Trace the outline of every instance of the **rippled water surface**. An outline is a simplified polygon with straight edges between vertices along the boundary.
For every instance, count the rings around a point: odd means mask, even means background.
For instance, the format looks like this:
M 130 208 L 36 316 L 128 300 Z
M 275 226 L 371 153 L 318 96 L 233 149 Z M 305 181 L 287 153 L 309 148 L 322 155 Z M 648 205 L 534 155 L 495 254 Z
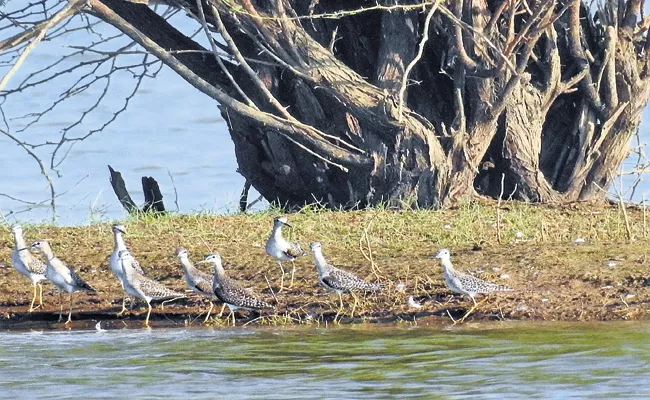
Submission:
M 359 398 L 577 398 L 647 398 L 650 394 L 650 327 L 643 323 L 614 323 L 590 325 L 542 325 L 514 323 L 446 329 L 422 327 L 410 328 L 390 326 L 375 328 L 303 328 L 248 330 L 244 329 L 223 330 L 195 329 L 0 333 L 0 397 L 82 398 L 93 397 L 274 399 Z

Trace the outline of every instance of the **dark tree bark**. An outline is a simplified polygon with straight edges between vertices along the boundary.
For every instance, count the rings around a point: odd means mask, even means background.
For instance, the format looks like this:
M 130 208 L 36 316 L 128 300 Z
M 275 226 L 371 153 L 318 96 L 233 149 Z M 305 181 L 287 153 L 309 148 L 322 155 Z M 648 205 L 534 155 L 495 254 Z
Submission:
M 141 179 L 144 196 L 144 204 L 142 210 L 138 207 L 132 199 L 128 191 L 124 180 L 120 172 L 115 170 L 109 165 L 110 181 L 115 194 L 122 205 L 129 214 L 136 214 L 140 212 L 149 212 L 161 214 L 165 212 L 165 207 L 163 201 L 163 197 L 157 181 L 152 177 L 142 177 Z
M 219 102 L 234 144 L 240 172 L 266 199 L 290 207 L 316 202 L 332 207 L 362 207 L 385 202 L 393 204 L 411 203 L 426 207 L 439 207 L 478 195 L 498 196 L 504 190 L 518 199 L 537 202 L 561 202 L 602 198 L 628 152 L 628 142 L 639 126 L 641 113 L 650 96 L 648 74 L 650 42 L 647 19 L 641 19 L 641 0 L 603 1 L 603 8 L 593 11 L 581 0 L 512 1 L 498 0 L 435 1 L 419 4 L 415 1 L 383 0 L 378 3 L 361 0 L 239 0 L 227 2 L 215 0 L 167 0 L 170 6 L 185 9 L 189 18 L 197 18 L 213 36 L 223 38 L 213 46 L 229 56 L 218 63 L 214 55 L 181 33 L 146 5 L 116 0 L 88 0 L 88 7 L 81 9 L 116 27 L 160 59 L 191 84 Z

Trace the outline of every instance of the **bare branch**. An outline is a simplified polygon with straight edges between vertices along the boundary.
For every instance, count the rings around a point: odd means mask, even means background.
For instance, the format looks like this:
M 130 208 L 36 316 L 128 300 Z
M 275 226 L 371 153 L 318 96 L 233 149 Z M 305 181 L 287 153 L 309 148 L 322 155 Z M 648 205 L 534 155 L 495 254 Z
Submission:
M 441 1 L 442 0 L 436 0 L 436 1 L 427 14 L 423 30 L 423 36 L 419 44 L 417 53 L 413 60 L 408 65 L 402 77 L 401 87 L 399 91 L 398 110 L 398 122 L 402 122 L 404 98 L 407 86 L 408 78 L 410 73 L 422 56 L 426 42 L 428 41 L 429 35 L 429 30 L 430 22 Z
M 98 0 L 90 0 L 93 13 L 117 27 L 134 40 L 147 49 L 199 90 L 218 101 L 223 105 L 247 117 L 260 121 L 271 127 L 291 134 L 296 141 L 317 149 L 332 156 L 333 160 L 327 160 L 338 166 L 337 161 L 342 164 L 363 165 L 371 164 L 371 160 L 365 157 L 345 150 L 322 139 L 316 130 L 302 125 L 298 126 L 271 114 L 256 110 L 230 97 L 220 89 L 208 83 L 189 69 L 156 43 L 138 31 L 135 27 Z
M 22 64 L 31 51 L 43 38 L 49 29 L 64 19 L 75 13 L 77 9 L 85 5 L 86 0 L 70 0 L 66 6 L 49 19 L 40 24 L 33 29 L 17 37 L 8 39 L 0 43 L 0 52 L 7 48 L 14 47 L 27 40 L 33 37 L 33 40 L 26 46 L 14 65 L 0 81 L 0 91 L 2 91 L 12 76 Z

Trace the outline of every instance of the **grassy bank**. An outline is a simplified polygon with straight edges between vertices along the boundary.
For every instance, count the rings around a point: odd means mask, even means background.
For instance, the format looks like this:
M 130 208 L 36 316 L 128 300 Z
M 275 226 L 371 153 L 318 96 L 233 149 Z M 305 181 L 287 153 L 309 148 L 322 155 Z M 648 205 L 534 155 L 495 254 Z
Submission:
M 495 203 L 473 203 L 445 211 L 375 209 L 355 212 L 337 212 L 307 209 L 289 217 L 294 229 L 286 232 L 292 239 L 300 241 L 306 250 L 310 241 L 320 241 L 328 261 L 374 281 L 381 281 L 387 288 L 380 293 L 361 299 L 351 316 L 352 297 L 344 295 L 347 307 L 340 322 L 451 323 L 451 317 L 459 318 L 471 304 L 470 299 L 451 294 L 444 284 L 440 265 L 430 257 L 440 247 L 450 248 L 455 266 L 460 270 L 477 272 L 477 276 L 514 287 L 516 292 L 492 296 L 468 319 L 475 321 L 488 319 L 525 320 L 607 320 L 644 318 L 650 308 L 650 269 L 648 265 L 648 235 L 643 209 L 628 209 L 626 217 L 620 208 L 582 204 L 557 208 L 509 203 L 502 204 L 498 225 Z M 280 271 L 276 263 L 264 253 L 264 243 L 270 231 L 274 214 L 267 213 L 224 216 L 194 215 L 133 218 L 125 222 L 128 229 L 127 244 L 151 277 L 177 289 L 185 289 L 181 270 L 173 256 L 174 247 L 182 246 L 188 249 L 192 260 L 199 261 L 208 252 L 219 251 L 229 274 L 273 302 L 277 301 L 277 312 L 254 320 L 253 324 L 331 323 L 338 307 L 338 297 L 319 286 L 310 255 L 297 260 L 296 284 L 273 297 L 279 283 Z M 143 317 L 140 306 L 121 320 L 114 317 L 121 303 L 121 289 L 108 269 L 107 260 L 113 245 L 109 223 L 84 227 L 60 228 L 43 225 L 24 227 L 27 240 L 48 239 L 57 255 L 100 291 L 97 295 L 76 294 L 77 304 L 73 318 L 78 326 L 87 326 L 101 319 L 104 326 L 140 325 Z M 12 242 L 9 230 L 0 231 L 0 328 L 18 328 L 44 324 L 53 326 L 58 308 L 56 293 L 52 285 L 46 283 L 44 293 L 45 308 L 27 315 L 31 292 L 30 282 L 10 266 Z M 207 303 L 194 296 L 154 310 L 153 324 L 199 324 Z M 408 295 L 421 303 L 423 308 L 413 309 L 407 305 Z M 257 316 L 244 313 L 239 320 L 240 325 Z M 224 318 L 211 321 L 215 325 L 226 323 Z

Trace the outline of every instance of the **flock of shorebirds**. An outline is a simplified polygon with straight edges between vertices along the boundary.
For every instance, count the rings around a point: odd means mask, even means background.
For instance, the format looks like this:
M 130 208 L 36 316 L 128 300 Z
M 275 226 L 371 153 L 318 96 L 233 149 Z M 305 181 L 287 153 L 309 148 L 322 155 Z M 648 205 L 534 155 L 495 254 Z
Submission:
M 15 245 L 12 256 L 12 263 L 17 270 L 31 280 L 33 287 L 33 297 L 28 311 L 33 312 L 39 287 L 39 306 L 43 305 L 41 281 L 45 279 L 53 283 L 59 291 L 60 304 L 59 323 L 63 317 L 63 291 L 69 293 L 69 310 L 66 324 L 71 322 L 74 291 L 96 292 L 96 289 L 79 276 L 74 270 L 57 258 L 48 242 L 44 240 L 37 240 L 27 247 L 20 224 L 12 227 Z M 209 318 L 214 305 L 211 300 L 217 299 L 223 303 L 221 314 L 228 305 L 234 326 L 235 322 L 234 311 L 238 309 L 255 310 L 276 308 L 253 292 L 227 276 L 218 253 L 208 255 L 200 263 L 212 264 L 214 274 L 208 274 L 196 268 L 190 260 L 187 250 L 179 248 L 174 252 L 181 264 L 187 286 L 194 292 L 210 299 L 210 306 L 205 321 Z M 149 308 L 144 325 L 149 327 L 149 320 L 152 309 L 151 301 L 156 300 L 165 302 L 187 297 L 184 293 L 167 288 L 161 283 L 148 278 L 138 262 L 128 250 L 123 237 L 127 229 L 121 224 L 111 226 L 114 237 L 114 248 L 109 261 L 110 269 L 118 280 L 123 290 L 122 310 L 117 315 L 122 315 L 126 310 L 126 295 L 145 300 Z M 349 272 L 329 264 L 323 255 L 320 242 L 311 242 L 310 248 L 318 274 L 319 281 L 325 287 L 337 293 L 339 297 L 339 314 L 343 308 L 342 294 L 355 291 L 372 292 L 382 290 L 382 285 L 366 281 Z M 463 318 L 470 314 L 477 306 L 475 295 L 502 291 L 512 291 L 510 287 L 489 282 L 456 270 L 451 263 L 449 250 L 443 249 L 438 251 L 435 257 L 440 260 L 446 285 L 454 292 L 469 296 L 475 305 Z M 297 242 L 287 241 L 282 234 L 282 227 L 291 227 L 286 217 L 275 217 L 272 230 L 265 247 L 266 253 L 277 261 L 282 272 L 279 292 L 283 291 L 285 271 L 281 262 L 293 261 L 306 254 Z M 45 262 L 31 253 L 29 249 L 37 249 L 46 258 Z M 295 271 L 294 265 L 291 276 L 292 284 Z

